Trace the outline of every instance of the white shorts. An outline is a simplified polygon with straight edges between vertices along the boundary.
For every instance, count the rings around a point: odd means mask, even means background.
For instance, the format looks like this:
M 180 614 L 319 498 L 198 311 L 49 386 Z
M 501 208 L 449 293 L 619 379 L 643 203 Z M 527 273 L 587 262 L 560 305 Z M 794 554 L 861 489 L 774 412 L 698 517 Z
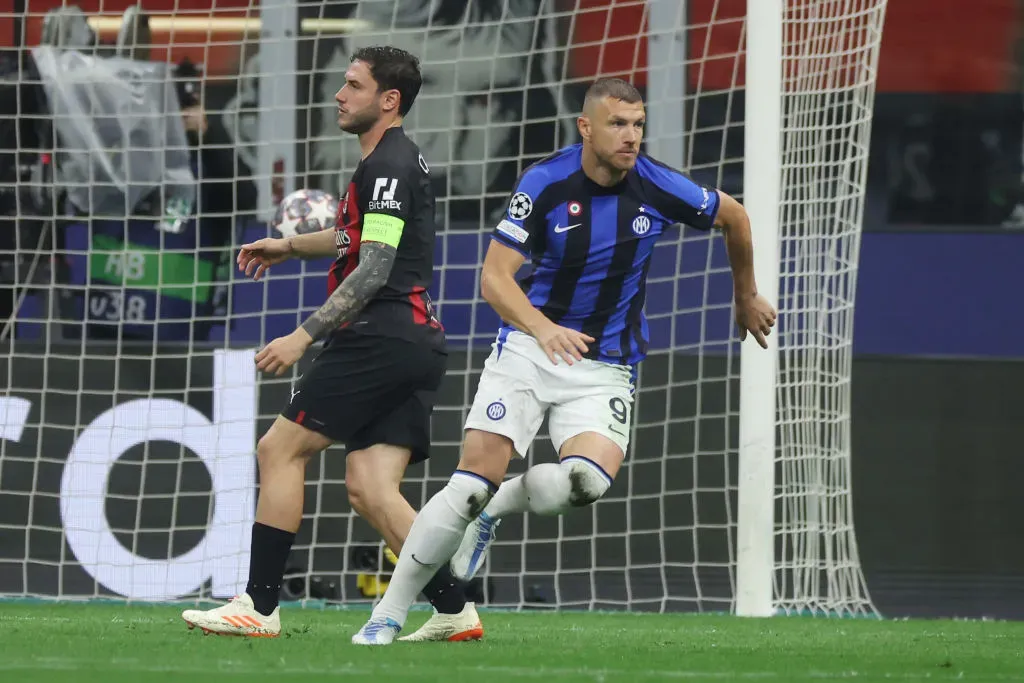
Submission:
M 514 331 L 502 342 L 496 342 L 486 362 L 465 427 L 506 436 L 511 440 L 517 453 L 524 456 L 541 426 L 546 411 L 550 410 L 549 431 L 556 452 L 570 438 L 585 432 L 595 432 L 609 438 L 626 453 L 629 441 L 633 387 L 631 367 L 583 359 L 570 366 L 562 359 L 554 366 L 533 336 Z

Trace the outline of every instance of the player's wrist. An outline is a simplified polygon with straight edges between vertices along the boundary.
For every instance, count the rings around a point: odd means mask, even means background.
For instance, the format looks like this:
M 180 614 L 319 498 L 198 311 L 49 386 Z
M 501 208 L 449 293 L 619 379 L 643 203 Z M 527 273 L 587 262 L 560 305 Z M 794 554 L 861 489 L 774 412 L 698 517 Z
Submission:
M 538 311 L 536 315 L 524 320 L 525 332 L 536 338 L 549 326 L 550 326 L 555 324 Z
M 313 343 L 315 339 L 312 333 L 306 329 L 306 323 L 305 323 L 292 332 L 292 336 L 306 345 L 307 347 Z
M 743 303 L 752 300 L 758 296 L 758 292 L 756 286 L 750 286 L 748 287 L 734 287 L 734 301 L 737 303 Z

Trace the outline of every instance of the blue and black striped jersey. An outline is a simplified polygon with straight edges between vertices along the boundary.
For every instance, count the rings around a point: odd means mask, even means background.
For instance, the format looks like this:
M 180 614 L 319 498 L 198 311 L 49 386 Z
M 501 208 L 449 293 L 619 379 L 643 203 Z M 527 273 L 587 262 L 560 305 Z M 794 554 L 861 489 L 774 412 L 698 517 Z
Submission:
M 492 238 L 532 259 L 533 271 L 523 284 L 530 302 L 555 323 L 588 334 L 596 339 L 587 357 L 604 362 L 633 365 L 645 357 L 650 334 L 644 312 L 646 281 L 654 246 L 665 228 L 682 222 L 698 229 L 711 229 L 719 206 L 718 192 L 695 183 L 686 176 L 642 153 L 622 182 L 609 188 L 599 185 L 583 174 L 580 143 L 563 149 L 528 168 L 519 179 L 505 215 L 494 231 Z M 512 328 L 505 326 L 499 334 L 504 336 Z

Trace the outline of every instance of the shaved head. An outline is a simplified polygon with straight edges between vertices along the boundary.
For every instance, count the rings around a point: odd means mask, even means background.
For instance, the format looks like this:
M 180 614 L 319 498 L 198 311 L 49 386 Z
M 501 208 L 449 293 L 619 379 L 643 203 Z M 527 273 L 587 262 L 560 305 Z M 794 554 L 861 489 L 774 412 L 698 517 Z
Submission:
M 583 110 L 585 114 L 592 114 L 595 103 L 608 97 L 630 104 L 642 103 L 642 97 L 639 91 L 631 84 L 621 79 L 615 78 L 602 78 L 593 83 L 588 89 L 585 95 Z

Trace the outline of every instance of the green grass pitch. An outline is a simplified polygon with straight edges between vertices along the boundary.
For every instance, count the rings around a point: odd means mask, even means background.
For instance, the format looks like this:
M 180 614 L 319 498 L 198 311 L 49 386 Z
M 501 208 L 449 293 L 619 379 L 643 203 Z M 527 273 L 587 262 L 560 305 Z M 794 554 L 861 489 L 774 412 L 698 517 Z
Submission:
M 436 681 L 440 683 L 498 683 L 502 681 L 584 682 L 721 681 L 1024 681 L 1024 623 L 980 621 L 888 621 L 786 617 L 763 619 L 688 615 L 483 612 L 486 640 L 477 643 L 399 644 L 384 648 L 361 648 L 350 645 L 349 638 L 368 616 L 365 611 L 286 608 L 283 614 L 284 631 L 279 639 L 250 639 L 210 636 L 188 630 L 173 607 L 0 602 L 0 681 L 73 681 L 77 683 L 246 681 L 251 683 L 277 681 Z M 407 627 L 412 630 L 425 620 L 426 612 L 414 612 Z

